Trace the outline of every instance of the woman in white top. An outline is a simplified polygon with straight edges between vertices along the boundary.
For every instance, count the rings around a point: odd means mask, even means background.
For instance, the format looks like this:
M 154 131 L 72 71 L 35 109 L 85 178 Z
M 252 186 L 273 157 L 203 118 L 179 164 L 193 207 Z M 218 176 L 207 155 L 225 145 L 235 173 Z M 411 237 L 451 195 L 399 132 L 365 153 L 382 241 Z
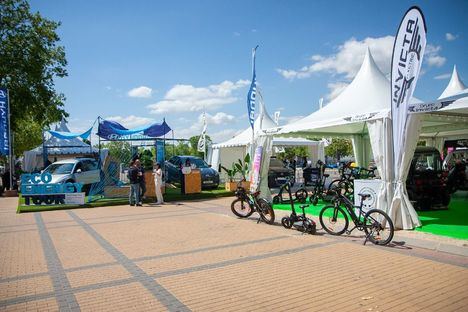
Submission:
M 155 186 L 155 190 L 157 199 L 156 204 L 162 204 L 164 203 L 163 198 L 162 191 L 161 193 L 162 183 L 162 174 L 161 165 L 158 163 L 156 163 L 155 168 L 153 171 Z

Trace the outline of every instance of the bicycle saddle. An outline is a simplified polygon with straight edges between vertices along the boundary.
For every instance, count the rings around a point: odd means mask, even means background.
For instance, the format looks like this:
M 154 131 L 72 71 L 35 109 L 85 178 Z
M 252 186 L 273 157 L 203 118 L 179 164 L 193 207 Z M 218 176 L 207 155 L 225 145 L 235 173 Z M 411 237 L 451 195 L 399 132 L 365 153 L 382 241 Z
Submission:
M 305 208 L 309 207 L 308 203 L 307 205 L 300 205 L 301 210 L 302 209 L 306 209 Z
M 324 174 L 322 175 L 326 178 L 329 177 L 329 174 Z
M 369 194 L 363 194 L 359 193 L 358 195 L 364 200 L 367 198 L 370 198 L 372 196 Z

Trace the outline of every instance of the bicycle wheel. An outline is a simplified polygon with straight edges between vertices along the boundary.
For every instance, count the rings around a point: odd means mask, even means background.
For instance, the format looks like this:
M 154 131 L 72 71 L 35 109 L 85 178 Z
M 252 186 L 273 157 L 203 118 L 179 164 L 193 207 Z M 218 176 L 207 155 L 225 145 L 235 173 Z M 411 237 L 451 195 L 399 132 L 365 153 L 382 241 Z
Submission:
M 333 206 L 334 205 L 325 206 L 320 212 L 319 217 L 320 223 L 323 229 L 328 233 L 332 235 L 341 235 L 347 230 L 349 222 L 346 214 L 342 208 Z
M 248 217 L 253 214 L 254 211 L 248 202 L 242 199 L 239 198 L 234 200 L 231 204 L 231 211 L 237 216 L 241 218 L 245 218 Z
M 306 190 L 304 189 L 300 189 L 296 191 L 295 196 L 296 200 L 301 203 L 305 203 L 308 196 L 308 194 Z
M 369 240 L 373 243 L 377 245 L 384 245 L 388 244 L 392 240 L 394 233 L 394 228 L 393 223 L 389 216 L 384 212 L 378 209 L 371 209 L 365 214 L 364 219 L 364 230 Z
M 265 223 L 269 224 L 273 224 L 275 219 L 275 216 L 273 208 L 271 206 L 266 200 L 262 199 L 258 199 L 258 205 L 257 210 L 261 218 Z

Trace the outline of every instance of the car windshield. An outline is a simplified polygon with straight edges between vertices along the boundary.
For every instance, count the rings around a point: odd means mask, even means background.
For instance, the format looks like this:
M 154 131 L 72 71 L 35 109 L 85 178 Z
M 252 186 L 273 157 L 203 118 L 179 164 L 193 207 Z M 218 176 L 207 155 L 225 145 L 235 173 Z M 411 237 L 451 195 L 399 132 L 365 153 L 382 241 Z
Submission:
M 74 163 L 62 163 L 58 164 L 52 164 L 47 167 L 44 171 L 44 172 L 52 174 L 69 174 L 72 172 L 74 165 Z
M 441 159 L 439 154 L 435 153 L 422 153 L 414 156 L 413 161 L 413 163 L 415 167 L 415 171 L 419 172 L 432 171 L 440 171 L 442 167 L 442 164 Z
M 282 161 L 278 159 L 271 159 L 270 162 L 270 166 L 273 167 L 284 167 L 284 165 Z
M 198 168 L 207 168 L 209 167 L 205 161 L 201 159 L 197 158 L 186 158 L 189 159 L 191 165 L 195 165 L 197 169 Z M 184 162 L 185 164 L 185 161 Z

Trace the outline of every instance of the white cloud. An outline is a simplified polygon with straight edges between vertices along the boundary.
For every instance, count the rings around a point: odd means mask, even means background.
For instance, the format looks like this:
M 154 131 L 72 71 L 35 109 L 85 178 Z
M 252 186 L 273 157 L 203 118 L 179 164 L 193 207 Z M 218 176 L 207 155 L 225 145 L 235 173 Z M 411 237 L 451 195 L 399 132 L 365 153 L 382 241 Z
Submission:
M 349 84 L 345 82 L 335 82 L 331 83 L 328 83 L 327 86 L 329 90 L 329 92 L 326 96 L 326 98 L 329 102 L 330 101 L 336 98 Z
M 350 79 L 355 76 L 362 63 L 367 47 L 369 47 L 373 57 L 380 69 L 387 73 L 390 69 L 390 62 L 392 51 L 394 38 L 391 36 L 384 36 L 386 37 L 374 38 L 368 37 L 361 41 L 354 38 L 349 39 L 337 48 L 337 53 L 328 56 L 314 55 L 309 58 L 313 63 L 298 70 L 282 69 L 277 70 L 282 76 L 288 79 L 300 79 L 310 77 L 313 73 L 324 72 L 335 74 L 343 74 L 346 78 Z
M 436 46 L 429 44 L 427 44 L 425 52 L 424 60 L 428 66 L 433 67 L 431 66 L 440 67 L 445 64 L 446 58 L 439 55 L 440 49 L 441 51 L 441 46 Z
M 213 124 L 217 125 L 224 124 L 232 122 L 235 118 L 233 115 L 230 115 L 223 112 L 218 112 L 214 115 L 211 115 L 207 113 L 206 114 L 206 120 L 208 125 Z M 202 123 L 203 115 L 201 114 L 198 119 L 199 122 Z
M 127 94 L 129 97 L 142 98 L 150 98 L 153 90 L 151 88 L 144 86 L 139 86 L 141 87 L 137 87 L 130 90 Z
M 451 73 L 445 73 L 447 74 L 442 74 L 434 77 L 434 79 L 439 80 L 443 80 L 447 79 L 451 77 Z
M 233 35 L 237 37 L 241 36 L 242 35 L 238 32 L 233 32 Z
M 445 36 L 446 40 L 449 41 L 453 41 L 457 39 L 458 37 L 458 35 L 455 35 L 450 33 L 446 33 Z
M 278 72 L 285 78 L 290 80 L 308 78 L 314 73 L 326 72 L 332 74 L 344 75 L 345 79 L 351 80 L 358 71 L 362 62 L 368 46 L 371 51 L 372 55 L 376 63 L 381 70 L 385 74 L 389 73 L 393 48 L 394 36 L 385 36 L 376 38 L 368 37 L 360 41 L 352 37 L 337 47 L 337 53 L 326 56 L 320 55 L 313 55 L 309 58 L 312 63 L 297 70 L 291 69 L 277 69 Z M 441 47 L 428 44 L 426 48 L 425 62 L 430 67 L 435 66 L 439 67 L 443 65 L 446 59 L 439 55 Z
M 239 99 L 233 95 L 234 91 L 250 84 L 249 80 L 239 80 L 236 82 L 227 81 L 227 80 L 216 85 L 211 85 L 207 87 L 195 87 L 191 85 L 175 85 L 167 92 L 162 100 L 156 103 L 147 106 L 152 114 L 161 114 L 171 112 L 190 112 L 215 109 L 234 102 Z
M 105 119 L 118 122 L 127 128 L 133 128 L 146 125 L 150 125 L 150 124 L 155 122 L 155 120 L 151 118 L 135 116 L 134 115 L 130 115 L 128 116 L 114 116 L 106 117 Z

